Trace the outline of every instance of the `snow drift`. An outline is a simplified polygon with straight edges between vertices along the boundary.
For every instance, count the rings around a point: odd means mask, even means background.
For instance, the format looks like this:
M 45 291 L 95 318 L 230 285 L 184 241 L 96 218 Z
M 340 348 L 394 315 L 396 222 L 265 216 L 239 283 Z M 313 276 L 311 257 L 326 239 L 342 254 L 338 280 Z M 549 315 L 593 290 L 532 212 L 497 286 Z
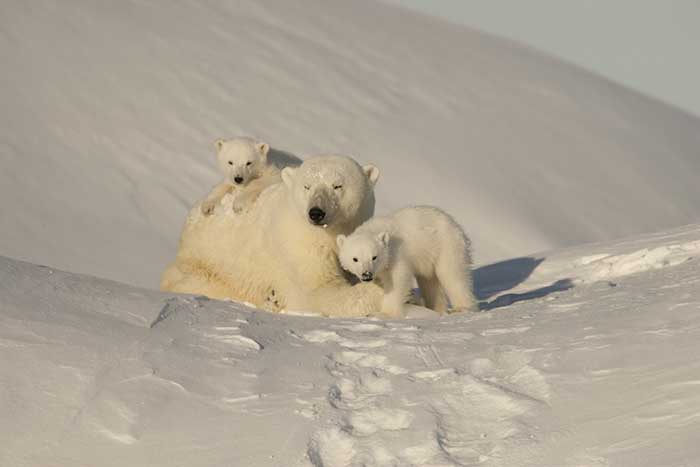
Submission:
M 477 261 L 483 262 L 561 246 L 662 229 L 700 219 L 700 133 L 698 120 L 558 61 L 491 36 L 372 1 L 278 0 L 192 3 L 163 1 L 106 3 L 9 0 L 0 4 L 0 102 L 0 195 L 0 254 L 141 285 L 155 286 L 164 265 L 174 257 L 176 241 L 188 208 L 217 181 L 212 143 L 218 137 L 251 134 L 294 153 L 345 152 L 384 170 L 378 188 L 379 212 L 416 203 L 438 205 L 454 215 L 473 237 Z
M 463 313 L 439 319 L 407 319 L 398 321 L 332 319 L 271 314 L 240 305 L 191 296 L 174 296 L 0 257 L 0 397 L 0 466 L 95 465 L 310 467 L 386 466 L 690 466 L 699 459 L 700 367 L 700 328 L 697 317 L 700 310 L 700 225 L 613 243 L 592 245 L 494 264 L 475 271 L 486 313 Z

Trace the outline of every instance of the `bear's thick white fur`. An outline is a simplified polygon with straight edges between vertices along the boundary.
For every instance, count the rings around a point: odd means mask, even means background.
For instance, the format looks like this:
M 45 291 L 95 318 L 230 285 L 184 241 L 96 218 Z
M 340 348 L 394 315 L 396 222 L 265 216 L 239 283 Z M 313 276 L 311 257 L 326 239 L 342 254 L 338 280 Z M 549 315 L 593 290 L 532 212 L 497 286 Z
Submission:
M 232 207 L 235 212 L 240 212 L 250 207 L 261 193 L 268 187 L 280 182 L 280 169 L 268 160 L 269 144 L 257 141 L 248 137 L 241 137 L 226 140 L 222 139 L 216 140 L 217 162 L 224 179 L 213 188 L 201 205 L 202 214 L 210 215 L 226 194 L 236 192 Z
M 393 317 L 402 316 L 404 305 L 412 287 L 415 277 L 427 307 L 442 313 L 448 309 L 445 293 L 455 311 L 478 310 L 472 286 L 470 241 L 460 226 L 445 212 L 428 205 L 401 209 L 390 216 L 373 218 L 364 223 L 351 236 L 338 235 L 337 240 L 339 248 L 339 257 L 342 267 L 364 281 L 371 281 L 376 278 L 384 291 L 381 313 Z
M 161 284 L 162 290 L 199 294 L 215 298 L 229 298 L 249 302 L 272 311 L 287 310 L 309 310 L 332 316 L 364 316 L 378 312 L 381 305 L 382 290 L 374 284 L 352 284 L 338 263 L 336 240 L 337 234 L 349 234 L 359 225 L 372 216 L 374 209 L 374 186 L 380 173 L 374 166 L 362 167 L 349 157 L 332 155 L 307 158 L 299 168 L 286 167 L 282 172 L 283 183 L 267 187 L 248 211 L 238 215 L 218 208 L 212 215 L 204 216 L 198 205 L 191 210 L 183 230 L 176 259 L 163 274 Z M 317 225 L 312 223 L 308 212 L 315 207 L 324 210 L 325 218 Z

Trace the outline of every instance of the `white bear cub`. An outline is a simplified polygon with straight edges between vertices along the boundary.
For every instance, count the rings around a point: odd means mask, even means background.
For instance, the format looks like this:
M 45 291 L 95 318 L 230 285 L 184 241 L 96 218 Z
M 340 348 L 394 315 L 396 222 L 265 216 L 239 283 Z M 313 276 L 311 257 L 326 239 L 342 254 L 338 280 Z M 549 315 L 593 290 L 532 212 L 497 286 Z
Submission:
M 454 311 L 477 311 L 478 307 L 474 296 L 472 283 L 470 241 L 460 226 L 444 211 L 428 206 L 419 206 L 402 209 L 389 216 L 372 218 L 360 226 L 350 236 L 338 235 L 336 240 L 339 248 L 338 256 L 342 267 L 364 281 L 376 279 L 384 291 L 381 313 L 390 317 L 403 317 L 403 307 L 411 291 L 415 277 L 427 307 L 442 313 L 448 310 L 447 297 Z
M 233 210 L 238 213 L 248 208 L 257 198 L 264 189 L 281 181 L 280 170 L 273 164 L 268 162 L 268 154 L 270 147 L 267 143 L 259 142 L 247 137 L 241 137 L 227 140 L 222 139 L 216 140 L 217 158 L 219 167 L 224 177 L 223 181 L 214 187 L 201 205 L 202 214 L 208 215 L 212 214 L 216 206 L 226 194 L 236 190 L 236 196 L 233 202 Z

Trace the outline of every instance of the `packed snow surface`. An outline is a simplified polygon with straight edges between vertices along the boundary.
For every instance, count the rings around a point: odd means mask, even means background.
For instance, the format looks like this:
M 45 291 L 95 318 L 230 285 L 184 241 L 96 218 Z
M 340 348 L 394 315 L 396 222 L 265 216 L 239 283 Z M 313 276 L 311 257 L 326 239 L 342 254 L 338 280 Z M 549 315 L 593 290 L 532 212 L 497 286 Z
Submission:
M 47 266 L 0 258 L 0 466 L 282 466 L 286 467 L 609 466 L 694 466 L 700 458 L 700 267 L 700 226 L 675 227 L 700 220 L 700 121 L 585 72 L 506 41 L 369 0 L 244 0 L 233 2 L 69 2 L 4 0 L 0 5 L 0 254 Z M 133 286 L 154 287 L 166 263 L 174 258 L 177 239 L 188 209 L 218 181 L 213 140 L 252 134 L 290 153 L 341 152 L 382 168 L 377 194 L 379 213 L 412 204 L 435 204 L 453 214 L 473 238 L 478 263 L 501 260 L 474 271 L 482 312 L 441 317 L 416 306 L 405 320 L 329 319 L 303 314 L 268 314 L 239 303 L 161 293 Z
M 417 307 L 409 319 L 390 321 L 371 319 L 335 319 L 267 313 L 233 302 L 219 302 L 196 296 L 170 295 L 0 257 L 0 397 L 0 466 L 273 466 L 277 467 L 432 466 L 693 466 L 700 457 L 700 321 L 700 225 L 610 243 L 597 244 L 500 262 L 476 270 L 477 289 L 485 311 L 439 318 Z
M 481 263 L 559 247 L 665 229 L 700 221 L 700 121 L 583 71 L 517 45 L 481 33 L 368 0 L 258 0 L 191 2 L 3 0 L 0 4 L 0 196 L 0 255 L 154 288 L 164 267 L 174 257 L 177 239 L 188 209 L 218 181 L 213 144 L 217 138 L 251 134 L 291 153 L 342 152 L 383 169 L 377 192 L 380 213 L 410 204 L 434 204 L 452 213 L 474 239 L 476 261 Z

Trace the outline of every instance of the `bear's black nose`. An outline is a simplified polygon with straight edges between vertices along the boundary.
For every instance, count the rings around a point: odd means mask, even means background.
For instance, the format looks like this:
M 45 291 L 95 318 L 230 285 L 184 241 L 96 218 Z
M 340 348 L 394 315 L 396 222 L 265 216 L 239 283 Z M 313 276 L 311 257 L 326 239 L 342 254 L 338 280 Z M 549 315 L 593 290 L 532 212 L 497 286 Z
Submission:
M 234 178 L 234 182 L 238 184 L 240 184 L 244 181 L 243 177 L 237 176 Z
M 367 282 L 371 281 L 373 280 L 373 276 L 372 272 L 363 272 L 361 275 L 361 280 Z
M 309 210 L 308 214 L 311 221 L 316 224 L 320 224 L 323 220 L 325 217 L 326 213 L 321 209 L 317 207 L 313 207 Z

